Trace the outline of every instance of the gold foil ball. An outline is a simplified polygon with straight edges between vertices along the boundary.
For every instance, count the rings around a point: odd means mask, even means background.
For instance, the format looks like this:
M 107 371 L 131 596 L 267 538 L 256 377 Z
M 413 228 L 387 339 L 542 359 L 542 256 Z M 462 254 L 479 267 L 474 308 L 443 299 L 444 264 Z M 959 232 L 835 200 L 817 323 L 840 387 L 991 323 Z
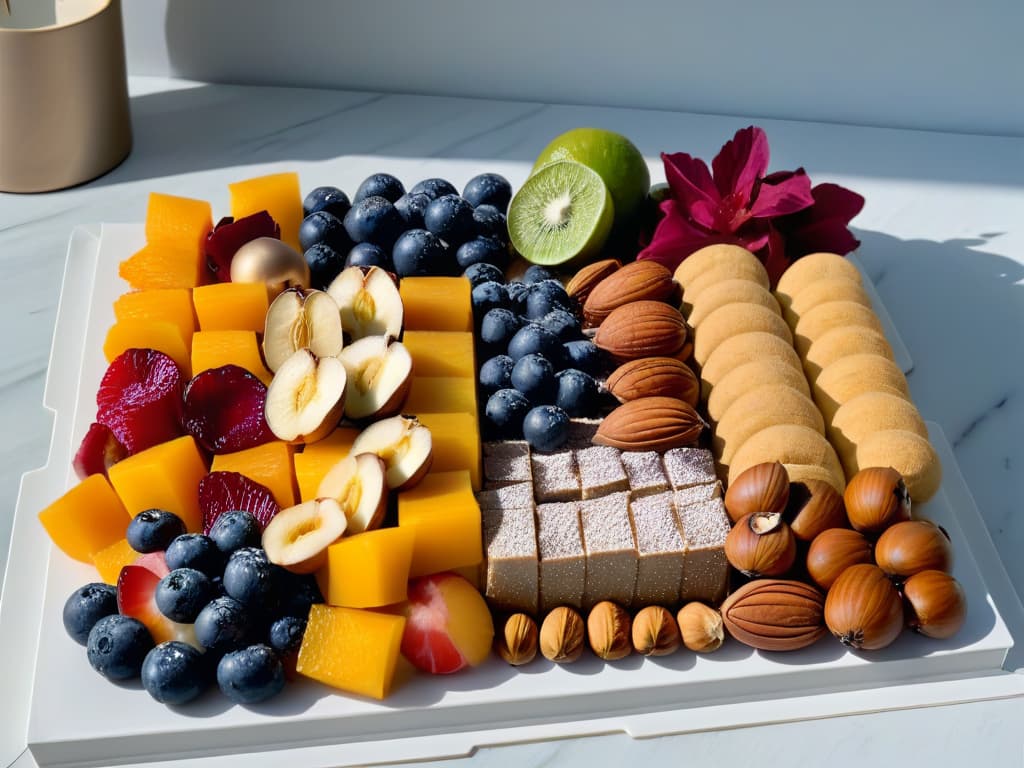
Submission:
M 261 236 L 240 247 L 232 259 L 230 273 L 232 282 L 253 283 L 266 283 L 271 299 L 287 288 L 297 286 L 310 287 L 310 271 L 303 255 L 279 239 Z

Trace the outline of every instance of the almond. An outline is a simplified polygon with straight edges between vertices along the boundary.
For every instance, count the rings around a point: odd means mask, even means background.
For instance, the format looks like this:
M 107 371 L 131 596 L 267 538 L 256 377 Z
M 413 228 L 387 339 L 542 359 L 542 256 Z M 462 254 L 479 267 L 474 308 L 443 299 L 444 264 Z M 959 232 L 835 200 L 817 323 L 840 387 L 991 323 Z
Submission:
M 593 439 L 594 443 L 631 451 L 662 451 L 695 443 L 706 425 L 692 406 L 679 399 L 667 397 L 645 397 L 627 402 L 614 410 L 602 421 Z
M 665 266 L 653 261 L 638 261 L 627 265 L 609 275 L 593 288 L 583 306 L 584 321 L 593 326 L 599 325 L 613 310 L 630 303 L 643 300 L 664 301 L 675 293 L 677 286 L 672 277 L 672 273 Z
M 818 589 L 799 581 L 775 579 L 760 579 L 745 584 L 728 597 L 721 607 L 723 622 L 730 635 L 744 644 L 765 651 L 790 651 L 808 646 L 820 639 L 827 631 L 824 620 L 824 596 Z
M 610 275 L 621 268 L 622 264 L 616 259 L 606 259 L 581 267 L 566 285 L 566 292 L 570 298 L 575 298 L 581 306 L 585 303 L 589 295 L 598 284 Z
M 700 392 L 700 383 L 693 371 L 684 363 L 679 360 L 668 357 L 650 357 L 635 360 L 625 363 L 615 370 L 606 380 L 605 388 L 622 403 L 643 397 L 658 396 L 673 397 L 682 400 L 695 407 L 698 401 Z
M 607 352 L 618 363 L 653 356 L 679 357 L 686 347 L 688 328 L 679 311 L 666 304 L 651 300 L 643 300 L 630 303 L 613 310 L 601 324 L 594 338 L 595 344 Z

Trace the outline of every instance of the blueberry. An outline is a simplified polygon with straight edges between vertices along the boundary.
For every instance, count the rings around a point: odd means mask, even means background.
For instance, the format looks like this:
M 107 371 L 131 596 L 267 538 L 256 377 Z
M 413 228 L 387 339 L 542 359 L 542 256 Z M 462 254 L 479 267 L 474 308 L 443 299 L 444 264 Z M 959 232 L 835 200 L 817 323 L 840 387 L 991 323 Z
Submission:
M 353 204 L 372 196 L 380 196 L 393 203 L 405 194 L 404 186 L 400 180 L 388 173 L 376 173 L 366 178 L 359 186 L 353 197 Z
M 243 604 L 229 596 L 214 598 L 202 609 L 196 618 L 194 625 L 196 640 L 209 651 L 218 655 L 244 645 L 251 629 L 251 620 L 248 612 Z
M 352 242 L 369 242 L 389 251 L 405 227 L 403 220 L 391 202 L 381 196 L 372 196 L 355 203 L 342 222 Z
M 371 243 L 357 243 L 348 252 L 345 262 L 345 266 L 375 266 L 390 271 L 394 271 L 392 259 L 386 251 L 379 246 Z
M 393 202 L 395 207 L 408 229 L 424 227 L 423 213 L 427 206 L 433 198 L 423 193 L 415 193 L 409 192 Z
M 249 608 L 257 608 L 266 609 L 272 607 L 278 600 L 278 587 L 276 570 L 267 557 L 265 551 L 257 547 L 244 547 L 232 553 L 225 567 L 223 578 L 224 588 L 228 595 Z
M 579 320 L 571 313 L 562 309 L 555 309 L 542 317 L 537 323 L 556 334 L 562 343 L 583 338 Z
M 228 653 L 222 657 L 217 666 L 216 678 L 220 689 L 231 701 L 241 704 L 254 704 L 270 698 L 281 692 L 284 686 L 284 673 L 282 664 L 276 653 L 267 645 L 259 644 Z
M 485 173 L 476 176 L 469 180 L 464 189 L 462 196 L 474 207 L 485 204 L 493 206 L 502 212 L 506 211 L 512 195 L 512 187 L 508 180 L 499 174 L 491 173 Z
M 591 417 L 596 414 L 600 400 L 600 391 L 594 378 L 585 372 L 570 368 L 557 373 L 557 392 L 555 404 L 570 416 L 579 417 Z
M 325 211 L 317 211 L 304 218 L 299 227 L 299 242 L 303 253 L 317 244 L 324 244 L 341 253 L 346 253 L 353 244 L 346 231 L 341 219 Z
M 474 208 L 473 218 L 476 225 L 478 235 L 492 237 L 507 245 L 509 241 L 507 222 L 506 216 L 494 206 L 484 204 Z
M 463 243 L 456 251 L 455 258 L 461 270 L 477 263 L 489 263 L 501 268 L 506 267 L 508 262 L 508 250 L 503 244 L 494 238 L 483 236 L 478 236 Z
M 525 313 L 526 303 L 526 297 L 529 292 L 529 287 L 520 281 L 512 281 L 507 284 L 507 288 L 512 306 L 514 310 L 520 313 Z
M 346 265 L 345 250 L 339 251 L 325 243 L 316 243 L 307 249 L 303 255 L 310 270 L 312 287 L 323 290 L 333 281 Z
M 505 351 L 510 341 L 519 329 L 521 325 L 518 315 L 507 309 L 498 307 L 490 310 L 483 317 L 479 332 L 479 339 L 489 348 L 495 351 Z
M 268 645 L 280 654 L 288 654 L 297 652 L 301 644 L 306 626 L 308 620 L 295 616 L 285 616 L 273 622 L 270 627 L 268 634 Z
M 103 617 L 118 613 L 117 592 L 115 587 L 107 584 L 95 582 L 81 587 L 71 594 L 65 603 L 62 614 L 63 624 L 70 637 L 78 644 L 86 646 L 91 628 Z
M 255 517 L 247 511 L 239 510 L 233 510 L 222 513 L 212 525 L 209 536 L 223 554 L 228 555 L 240 548 L 259 546 L 262 537 L 259 524 Z
M 190 568 L 201 572 L 212 579 L 219 576 L 223 572 L 224 556 L 210 537 L 196 533 L 186 533 L 174 539 L 168 547 L 165 553 L 166 564 L 169 569 Z
M 396 272 L 400 277 L 417 276 L 432 276 L 450 274 L 451 268 L 448 247 L 435 235 L 424 229 L 412 229 L 403 233 L 394 245 L 392 257 Z
M 156 646 L 146 655 L 141 668 L 141 681 L 144 688 L 156 701 L 171 705 L 179 705 L 187 703 L 200 695 L 208 685 L 207 666 L 200 651 L 187 643 L 176 641 L 169 641 Z
M 439 197 L 450 194 L 457 195 L 458 193 L 457 189 L 448 181 L 440 178 L 428 178 L 416 184 L 409 192 L 411 194 L 425 194 L 431 201 Z
M 508 294 L 505 285 L 494 281 L 490 281 L 478 285 L 472 289 L 471 298 L 474 313 L 480 318 L 493 308 L 509 308 Z
M 304 618 L 308 615 L 311 605 L 324 602 L 315 578 L 311 575 L 304 575 L 294 574 L 287 571 L 280 571 L 278 575 L 279 584 L 281 584 L 283 596 L 279 608 L 279 616 L 292 616 Z
M 149 509 L 141 512 L 132 519 L 127 528 L 126 539 L 131 548 L 140 553 L 147 553 L 165 550 L 173 539 L 186 532 L 185 525 L 178 516 L 168 511 L 157 509 Z
M 565 365 L 578 369 L 595 376 L 600 374 L 606 363 L 603 351 L 589 340 L 576 340 L 567 342 L 563 345 Z
M 537 353 L 542 354 L 555 365 L 560 367 L 562 351 L 561 342 L 556 334 L 546 328 L 534 323 L 528 323 L 517 332 L 509 342 L 508 351 L 509 356 L 516 361 L 528 354 Z
M 307 195 L 303 202 L 303 217 L 307 216 L 317 211 L 327 211 L 342 220 L 351 206 L 348 196 L 341 190 L 332 186 L 322 186 L 314 189 Z
M 496 266 L 486 263 L 478 263 L 471 265 L 464 270 L 463 276 L 468 279 L 473 287 L 486 282 L 492 282 L 504 283 L 504 273 Z
M 522 429 L 524 437 L 533 449 L 545 452 L 555 451 L 564 445 L 568 439 L 569 425 L 569 418 L 565 411 L 554 405 L 541 405 L 530 410 L 524 418 Z
M 157 607 L 163 615 L 175 622 L 184 623 L 193 623 L 201 610 L 214 597 L 214 588 L 209 577 L 197 570 L 189 568 L 180 568 L 173 570 L 161 579 L 156 588 L 155 599 Z
M 561 284 L 554 280 L 546 279 L 531 285 L 526 296 L 526 316 L 532 319 L 539 319 L 553 310 L 560 309 L 572 312 L 572 303 Z
M 554 280 L 554 275 L 548 269 L 540 265 L 532 265 L 525 270 L 523 277 L 523 282 L 528 285 L 533 285 L 546 280 Z
M 154 644 L 148 629 L 137 619 L 119 614 L 112 614 L 99 619 L 89 633 L 87 641 L 87 655 L 90 665 L 103 676 L 111 680 L 131 679 L 139 675 L 145 657 Z
M 515 439 L 522 436 L 523 421 L 531 406 L 529 401 L 524 394 L 515 389 L 500 389 L 490 396 L 485 407 L 485 415 L 486 421 L 498 437 L 509 439 Z
M 514 364 L 513 360 L 508 355 L 498 355 L 487 360 L 481 365 L 478 378 L 480 386 L 483 392 L 489 395 L 499 390 L 511 387 L 511 374 Z
M 424 224 L 426 228 L 455 248 L 474 237 L 476 228 L 473 216 L 473 208 L 464 199 L 454 194 L 448 194 L 437 198 L 429 203 L 424 212 Z
M 532 353 L 524 356 L 515 362 L 511 375 L 511 382 L 513 387 L 522 393 L 535 405 L 554 402 L 557 391 L 557 386 L 554 368 L 549 360 L 540 354 Z

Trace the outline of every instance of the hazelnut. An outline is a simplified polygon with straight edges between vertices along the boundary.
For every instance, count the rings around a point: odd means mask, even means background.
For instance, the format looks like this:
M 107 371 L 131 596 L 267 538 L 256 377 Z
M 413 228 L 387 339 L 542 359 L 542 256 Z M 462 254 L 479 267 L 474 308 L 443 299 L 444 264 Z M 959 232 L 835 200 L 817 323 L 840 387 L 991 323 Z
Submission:
M 743 516 L 733 527 L 725 540 L 725 554 L 730 564 L 747 577 L 781 576 L 794 564 L 797 550 L 795 537 L 779 512 L 757 512 Z
M 578 612 L 567 606 L 559 606 L 548 613 L 541 625 L 539 641 L 540 651 L 545 658 L 556 663 L 570 663 L 575 661 L 582 655 L 585 631 L 583 620 Z
M 687 649 L 700 653 L 710 653 L 720 648 L 724 640 L 724 626 L 721 614 L 715 609 L 702 603 L 694 601 L 686 604 L 678 612 L 677 619 L 683 643 Z
M 629 655 L 632 650 L 630 633 L 631 621 L 629 614 L 621 607 L 612 601 L 601 601 L 592 608 L 587 619 L 587 635 L 590 648 L 600 658 L 606 660 L 617 660 Z
M 529 616 L 523 613 L 516 613 L 508 617 L 496 639 L 497 652 L 501 658 L 511 665 L 516 666 L 527 664 L 535 658 L 538 648 L 538 629 L 535 621 Z
M 738 522 L 744 516 L 757 512 L 782 512 L 788 503 L 790 488 L 788 474 L 784 466 L 778 462 L 767 462 L 752 466 L 743 472 L 729 485 L 724 501 L 728 515 L 733 523 Z
M 647 606 L 637 613 L 634 619 L 632 629 L 632 641 L 634 649 L 639 653 L 646 656 L 658 656 L 669 655 L 677 650 L 681 642 L 679 627 L 671 613 L 662 606 Z

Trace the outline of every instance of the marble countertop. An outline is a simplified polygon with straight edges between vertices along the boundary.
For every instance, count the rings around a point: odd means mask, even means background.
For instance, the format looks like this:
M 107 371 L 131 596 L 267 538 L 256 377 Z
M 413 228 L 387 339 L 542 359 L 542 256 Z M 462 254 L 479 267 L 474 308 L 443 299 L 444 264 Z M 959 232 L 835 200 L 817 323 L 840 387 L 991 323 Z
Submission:
M 210 85 L 155 78 L 133 78 L 130 83 L 135 141 L 133 153 L 119 168 L 97 181 L 60 193 L 26 196 L 0 194 L 0 267 L 8 276 L 8 292 L 0 306 L 5 334 L 0 374 L 0 568 L 6 561 L 6 546 L 21 473 L 45 463 L 52 422 L 41 401 L 68 239 L 78 224 L 142 221 L 150 189 L 208 199 L 217 213 L 228 211 L 227 183 L 271 170 L 299 170 L 304 188 L 331 183 L 351 191 L 371 171 L 391 171 L 408 182 L 443 173 L 459 186 L 474 173 L 495 169 L 519 184 L 540 148 L 555 134 L 577 125 L 599 125 L 628 134 L 650 159 L 654 179 L 663 179 L 657 152 L 683 150 L 709 159 L 736 129 L 756 121 L 766 129 L 773 149 L 772 169 L 804 166 L 815 182 L 835 181 L 863 193 L 868 204 L 853 224 L 862 243 L 859 253 L 915 363 L 908 382 L 923 416 L 941 424 L 1013 584 L 1024 592 L 1024 517 L 1018 512 L 1024 491 L 1024 362 L 1015 337 L 1024 322 L 1024 139 L 961 135 L 661 112 L 350 92 Z M 445 765 L 605 765 L 639 759 L 738 766 L 773 760 L 841 766 L 908 759 L 946 766 L 981 760 L 993 766 L 1019 765 L 1024 758 L 1024 699 L 1013 699 L 636 740 L 623 734 L 486 749 Z M 1024 668 L 1024 655 L 1016 648 L 1009 668 Z

